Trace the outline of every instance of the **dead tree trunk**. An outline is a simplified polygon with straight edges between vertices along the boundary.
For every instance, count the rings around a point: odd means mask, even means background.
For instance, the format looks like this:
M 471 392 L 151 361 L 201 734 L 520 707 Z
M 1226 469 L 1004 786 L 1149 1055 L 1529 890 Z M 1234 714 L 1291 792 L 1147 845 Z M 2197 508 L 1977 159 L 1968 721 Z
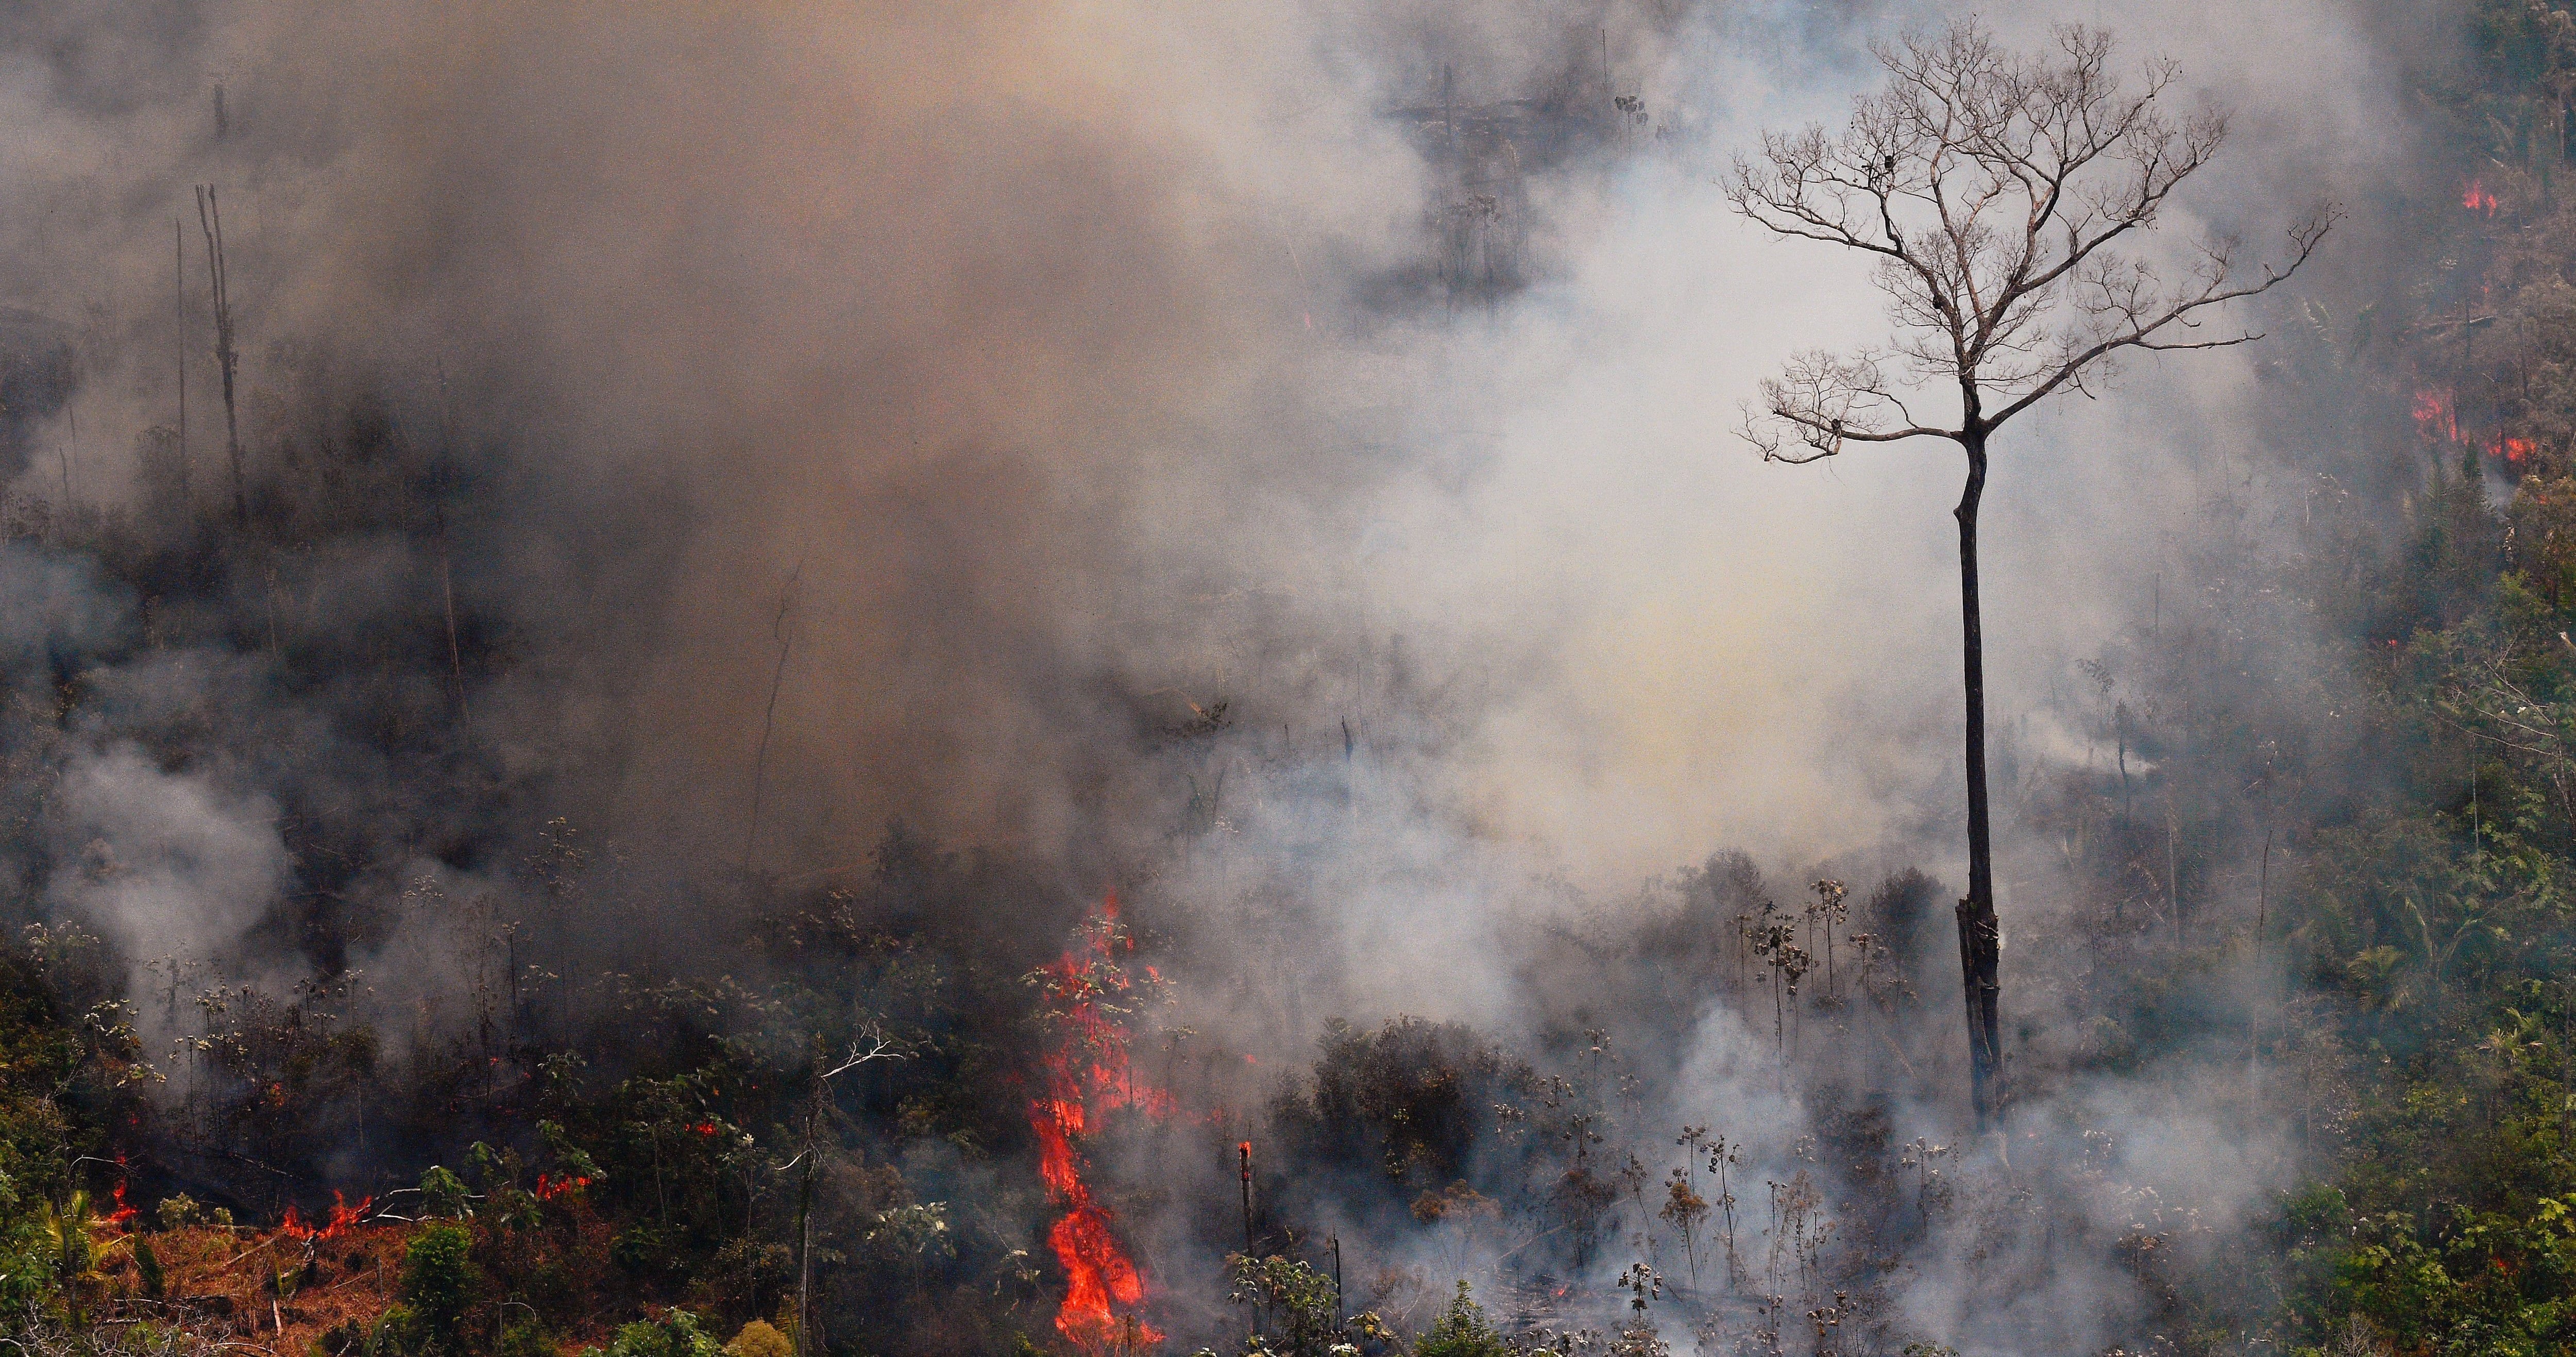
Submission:
M 813 1351 L 809 1335 L 812 1331 L 810 1299 L 811 1279 L 811 1216 L 815 1183 L 815 1145 L 825 1093 L 824 1081 L 818 1078 L 808 1109 L 802 1151 L 804 1170 L 799 1187 L 797 1211 L 798 1273 L 795 1332 L 793 1336 L 795 1357 L 805 1357 Z
M 451 487 L 451 468 L 454 458 L 454 441 L 448 383 L 442 360 L 437 367 L 439 402 L 440 454 L 432 500 L 439 551 L 439 570 L 461 746 L 470 750 L 473 742 L 467 684 L 462 671 L 461 651 L 452 572 L 452 544 L 444 506 Z
M 1985 699 L 1977 544 L 1978 513 L 1987 469 L 1985 438 L 1980 431 L 1965 441 L 1969 469 L 1961 500 L 1954 513 L 1959 527 L 1965 702 L 1965 754 L 1969 847 L 1969 889 L 1957 908 L 1971 1069 L 1971 1099 L 1981 1125 L 2001 1111 L 2002 1091 L 1999 1033 L 1999 926 L 1994 898 L 1985 731 Z
M 766 757 L 773 733 L 775 713 L 791 651 L 795 620 L 793 611 L 802 565 L 800 558 L 783 591 L 774 618 L 773 631 L 778 641 L 778 651 L 764 715 L 764 722 L 756 750 L 753 788 L 742 869 L 747 876 L 755 863 L 760 821 L 764 798 Z
M 228 272 L 216 193 L 213 185 L 198 186 L 197 202 L 207 247 L 217 340 L 217 353 L 227 428 L 227 443 L 237 523 L 246 527 L 249 519 L 246 488 L 238 430 L 235 390 L 236 356 L 233 320 L 229 305 Z
M 184 521 L 194 524 L 193 503 L 189 480 L 187 440 L 186 365 L 185 359 L 187 323 L 184 284 L 184 236 L 182 219 L 174 217 L 174 295 L 178 339 L 175 357 L 175 373 L 177 381 L 176 458 L 179 498 Z
M 1884 91 L 1864 98 L 1840 136 L 1818 127 L 1764 134 L 1760 156 L 1737 158 L 1726 189 L 1737 210 L 1781 236 L 1838 245 L 1870 257 L 1900 333 L 1892 343 L 1845 353 L 1799 353 L 1747 409 L 1742 435 L 1767 458 L 1799 465 L 1840 455 L 1847 447 L 1939 437 L 1957 443 L 1968 456 L 1967 481 L 1958 508 L 1966 697 L 1965 745 L 1970 841 L 1970 890 L 1957 906 L 1971 1057 L 1971 1097 L 1980 1121 L 1990 1123 L 2004 1103 L 1999 1034 L 1999 931 L 1993 890 L 1976 529 L 1991 435 L 2022 411 L 2128 355 L 2212 349 L 2253 342 L 2258 333 L 2201 331 L 2209 312 L 2277 287 L 2311 257 L 2339 214 L 2325 204 L 2288 228 L 2286 259 L 2254 270 L 2239 267 L 2233 241 L 2209 238 L 2186 274 L 2162 275 L 2125 249 L 2151 231 L 2169 196 L 2215 154 L 2227 131 L 2224 112 L 2209 109 L 2175 120 L 2158 103 L 2176 88 L 2178 67 L 2153 58 L 2127 88 L 2109 67 L 2109 35 L 2083 26 L 2056 29 L 2052 52 L 2011 53 L 1974 18 L 1872 47 L 1890 77 Z M 1934 380 L 1956 381 L 1963 402 L 1955 422 L 1924 401 Z

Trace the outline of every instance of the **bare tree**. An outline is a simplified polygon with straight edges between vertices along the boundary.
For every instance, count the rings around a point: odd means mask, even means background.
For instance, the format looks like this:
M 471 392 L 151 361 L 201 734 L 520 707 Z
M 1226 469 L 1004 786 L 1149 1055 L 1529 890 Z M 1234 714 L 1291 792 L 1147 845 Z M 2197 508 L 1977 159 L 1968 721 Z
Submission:
M 217 339 L 217 357 L 226 416 L 228 449 L 237 523 L 246 527 L 249 519 L 235 404 L 235 383 L 237 355 L 228 287 L 229 275 L 215 186 L 201 184 L 197 189 L 197 203 L 206 244 Z M 220 89 L 217 102 L 219 136 L 223 118 Z
M 2200 328 L 2204 312 L 2277 286 L 2313 255 L 2338 214 L 2324 205 L 2288 229 L 2285 256 L 2248 271 L 2224 237 L 2177 249 L 2181 263 L 2162 266 L 2141 252 L 2172 193 L 2213 157 L 2228 130 L 2224 112 L 2171 113 L 2178 67 L 2156 58 L 2130 86 L 2111 67 L 2109 34 L 2073 25 L 2054 30 L 2054 49 L 2029 55 L 2002 48 L 1974 19 L 1873 49 L 1890 78 L 1884 90 L 1859 100 L 1847 129 L 1765 133 L 1758 156 L 1737 158 L 1726 186 L 1735 208 L 1773 232 L 1837 245 L 1870 256 L 1898 333 L 1888 344 L 1843 354 L 1799 353 L 1747 409 L 1742 432 L 1770 460 L 1804 464 L 1839 455 L 1849 444 L 1944 438 L 1964 450 L 1967 480 L 1957 507 L 1966 683 L 1965 749 L 1970 860 L 1969 892 L 1957 907 L 1970 1044 L 1972 1102 L 1981 1121 L 2000 1111 L 1999 948 L 1990 845 L 1976 521 L 1995 430 L 2045 397 L 2100 381 L 2121 352 L 2217 349 L 2260 337 L 2243 329 L 2215 335 Z
M 177 382 L 176 459 L 179 501 L 183 520 L 193 523 L 194 511 L 188 479 L 186 393 L 186 371 L 187 321 L 185 303 L 184 234 L 181 220 L 174 216 L 174 298 L 177 321 L 175 368 Z
M 794 1346 L 795 1357 L 806 1357 L 815 1350 L 811 1343 L 812 1319 L 810 1303 L 811 1265 L 811 1220 L 819 1161 L 817 1140 L 830 1098 L 829 1085 L 838 1076 L 879 1059 L 907 1059 L 911 1050 L 871 1022 L 851 1041 L 845 1054 L 826 1068 L 828 1056 L 817 1035 L 812 1080 L 799 1155 L 779 1167 L 781 1173 L 803 1167 L 798 1190 L 795 1231 L 797 1240 L 798 1268 Z
M 782 590 L 773 620 L 773 633 L 778 643 L 778 652 L 773 674 L 773 682 L 764 713 L 764 723 L 756 750 L 751 806 L 742 869 L 748 875 L 755 861 L 765 782 L 766 755 L 773 734 L 775 713 L 790 655 L 796 620 L 794 608 L 801 579 L 802 560 L 800 556 Z

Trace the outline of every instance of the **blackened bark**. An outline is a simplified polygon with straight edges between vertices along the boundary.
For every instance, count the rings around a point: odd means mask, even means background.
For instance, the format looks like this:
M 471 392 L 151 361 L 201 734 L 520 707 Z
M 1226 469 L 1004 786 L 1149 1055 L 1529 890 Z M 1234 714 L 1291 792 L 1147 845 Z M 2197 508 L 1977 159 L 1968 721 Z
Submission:
M 1969 889 L 1957 908 L 1971 1069 L 1971 1100 L 1980 1125 L 1989 1124 L 2002 1108 L 2003 1092 L 1999 1030 L 1999 929 L 1994 901 L 1985 736 L 1985 709 L 1977 547 L 1977 517 L 1987 469 L 1985 435 L 1976 429 L 1973 404 L 1965 444 L 1969 474 L 1955 516 L 1959 526 L 1965 692 L 1965 764 L 1968 801 Z

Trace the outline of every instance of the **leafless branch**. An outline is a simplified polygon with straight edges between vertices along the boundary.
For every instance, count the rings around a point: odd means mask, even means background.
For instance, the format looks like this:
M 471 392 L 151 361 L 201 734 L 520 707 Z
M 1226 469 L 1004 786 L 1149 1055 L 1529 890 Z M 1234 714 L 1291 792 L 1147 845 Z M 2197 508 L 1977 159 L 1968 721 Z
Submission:
M 2203 241 L 2171 278 L 2131 246 L 2148 238 L 2174 192 L 2216 154 L 2228 131 L 2223 111 L 2173 112 L 2179 71 L 2166 59 L 2149 60 L 2126 82 L 2113 70 L 2109 35 L 2080 25 L 2056 29 L 2053 49 L 2033 55 L 2007 51 L 1972 19 L 1874 49 L 1890 80 L 1880 92 L 1861 99 L 1841 133 L 1815 126 L 1764 136 L 1756 154 L 1737 158 L 1725 188 L 1738 211 L 1778 235 L 1831 243 L 1870 256 L 1898 333 L 1886 348 L 1847 355 L 1801 353 L 1763 391 L 1738 432 L 1768 459 L 1799 463 L 1837 455 L 1846 444 L 1932 436 L 1968 443 L 2128 351 L 2171 352 L 2230 347 L 2260 337 L 2249 330 L 2202 336 L 2204 314 L 2279 286 L 2311 258 L 2340 215 L 2326 205 L 2289 228 L 2284 255 L 2249 271 L 2227 239 Z M 1916 416 L 1904 392 L 1955 390 L 1959 410 L 1946 421 Z
M 855 1067 L 880 1059 L 904 1059 L 911 1053 L 908 1046 L 885 1034 L 882 1029 L 872 1024 L 862 1030 L 859 1038 L 853 1040 L 840 1063 L 818 1075 L 818 1081 L 827 1081 Z

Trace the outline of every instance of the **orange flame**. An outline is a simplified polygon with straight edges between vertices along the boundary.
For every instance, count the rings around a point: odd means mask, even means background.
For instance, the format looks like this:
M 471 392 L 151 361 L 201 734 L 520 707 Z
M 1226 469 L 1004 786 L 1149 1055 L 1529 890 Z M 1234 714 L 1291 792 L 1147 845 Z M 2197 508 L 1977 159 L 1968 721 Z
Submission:
M 130 1224 L 139 1214 L 136 1208 L 126 1202 L 127 1183 L 119 1180 L 110 1191 L 116 1207 L 114 1211 L 100 1218 L 99 1224 L 123 1230 L 130 1230 Z M 118 1161 L 121 1167 L 123 1163 L 121 1157 Z
M 2501 437 L 2490 442 L 2487 449 L 2489 455 L 2498 457 L 2510 464 L 2520 464 L 2528 460 L 2537 447 L 2531 439 L 2515 437 Z
M 288 1236 L 299 1240 L 330 1239 L 342 1234 L 359 1223 L 372 1204 L 372 1196 L 364 1197 L 353 1207 L 346 1203 L 343 1194 L 334 1190 L 334 1202 L 325 1224 L 317 1228 L 304 1222 L 296 1207 L 289 1205 L 279 1228 Z
M 2472 179 L 2468 184 L 2463 195 L 2463 209 L 2493 217 L 2499 204 L 2493 195 L 2484 191 L 2480 180 Z
M 1131 1314 L 1119 1315 L 1114 1307 L 1134 1307 L 1144 1299 L 1144 1280 L 1113 1232 L 1114 1215 L 1095 1200 L 1081 1176 L 1083 1162 L 1074 1144 L 1103 1112 L 1130 1107 L 1159 1117 L 1173 1105 L 1169 1093 L 1139 1084 L 1128 1057 L 1129 1039 L 1124 1020 L 1138 985 L 1112 958 L 1116 950 L 1134 951 L 1134 940 L 1119 924 L 1115 893 L 1110 894 L 1073 947 L 1031 976 L 1042 986 L 1056 1038 L 1043 1060 L 1047 1093 L 1030 1104 L 1030 1120 L 1040 1148 L 1039 1170 L 1050 1197 L 1066 1211 L 1050 1230 L 1048 1241 L 1066 1275 L 1066 1294 L 1054 1323 L 1076 1348 L 1088 1352 L 1130 1351 L 1162 1341 L 1164 1335 Z
M 2421 435 L 2427 438 L 2456 443 L 2460 437 L 2452 393 L 2446 390 L 2429 388 L 2415 392 L 2413 400 L 2412 415 Z
M 534 1191 L 535 1197 L 542 1202 L 574 1194 L 586 1189 L 592 1180 L 587 1176 L 569 1176 L 561 1178 L 553 1178 L 542 1172 L 538 1175 Z

